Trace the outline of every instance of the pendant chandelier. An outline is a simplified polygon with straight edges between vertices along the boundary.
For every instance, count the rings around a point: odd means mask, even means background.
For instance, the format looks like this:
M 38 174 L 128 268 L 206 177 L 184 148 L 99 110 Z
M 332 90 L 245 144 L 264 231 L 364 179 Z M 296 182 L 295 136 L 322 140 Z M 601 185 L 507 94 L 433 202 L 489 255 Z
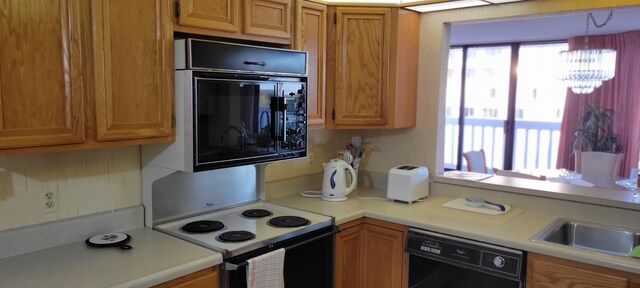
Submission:
M 611 19 L 613 11 L 611 11 L 605 21 L 601 24 L 597 24 L 592 12 L 587 14 L 586 33 L 584 40 L 584 49 L 565 51 L 560 52 L 561 70 L 559 77 L 567 87 L 571 88 L 573 93 L 578 94 L 587 94 L 593 92 L 595 88 L 601 87 L 603 81 L 611 80 L 615 75 L 616 51 L 612 49 L 589 49 L 589 23 L 592 22 L 598 28 L 604 27 Z

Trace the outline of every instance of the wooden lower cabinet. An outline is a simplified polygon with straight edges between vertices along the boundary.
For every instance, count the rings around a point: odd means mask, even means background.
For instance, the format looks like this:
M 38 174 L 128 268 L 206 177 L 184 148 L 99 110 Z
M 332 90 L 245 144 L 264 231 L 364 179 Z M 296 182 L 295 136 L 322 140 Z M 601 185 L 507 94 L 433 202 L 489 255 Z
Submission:
M 361 287 L 373 288 L 377 287 L 382 288 L 406 287 L 406 264 L 407 256 L 404 252 L 404 241 L 406 234 L 406 226 L 369 218 L 362 218 L 339 225 L 342 230 L 336 235 L 335 256 L 335 288 L 354 288 Z
M 156 288 L 215 288 L 219 287 L 218 270 L 218 266 L 215 266 L 186 275 L 152 287 Z
M 635 288 L 640 288 L 640 275 L 612 269 L 544 255 L 533 253 L 528 253 L 526 286 L 529 288 L 552 288 L 575 287 L 624 288 L 622 287 Z

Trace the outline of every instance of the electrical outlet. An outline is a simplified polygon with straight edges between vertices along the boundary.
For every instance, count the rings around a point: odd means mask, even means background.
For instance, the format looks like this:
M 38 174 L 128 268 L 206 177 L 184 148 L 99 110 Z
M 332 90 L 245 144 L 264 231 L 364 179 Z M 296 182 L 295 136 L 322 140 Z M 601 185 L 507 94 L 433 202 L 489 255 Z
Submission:
M 46 186 L 41 188 L 41 200 L 42 200 L 41 204 L 42 214 L 58 212 L 58 208 L 59 204 L 58 199 L 58 189 L 57 185 L 55 186 Z

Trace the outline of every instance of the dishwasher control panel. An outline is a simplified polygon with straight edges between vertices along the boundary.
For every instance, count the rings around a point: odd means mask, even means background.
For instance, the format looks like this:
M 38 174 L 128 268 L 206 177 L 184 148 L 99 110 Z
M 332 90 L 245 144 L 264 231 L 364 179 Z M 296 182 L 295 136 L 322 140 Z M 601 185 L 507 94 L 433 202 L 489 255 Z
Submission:
M 450 264 L 480 271 L 502 277 L 517 280 L 523 276 L 521 272 L 524 258 L 522 251 L 477 241 L 439 233 L 414 228 L 410 228 L 407 235 L 405 250 L 410 254 L 432 259 Z

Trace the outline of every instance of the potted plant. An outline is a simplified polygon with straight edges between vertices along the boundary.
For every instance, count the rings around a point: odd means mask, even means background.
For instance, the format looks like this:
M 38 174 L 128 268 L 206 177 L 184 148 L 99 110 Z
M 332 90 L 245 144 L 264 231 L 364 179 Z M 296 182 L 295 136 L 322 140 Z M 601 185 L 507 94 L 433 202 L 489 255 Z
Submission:
M 589 151 L 600 152 L 619 153 L 621 150 L 621 144 L 618 135 L 612 132 L 612 115 L 614 114 L 614 110 L 609 108 L 600 110 L 585 102 L 584 105 L 584 112 L 578 123 L 578 127 L 574 134 L 573 150 L 575 154 L 579 147 L 581 151 Z

